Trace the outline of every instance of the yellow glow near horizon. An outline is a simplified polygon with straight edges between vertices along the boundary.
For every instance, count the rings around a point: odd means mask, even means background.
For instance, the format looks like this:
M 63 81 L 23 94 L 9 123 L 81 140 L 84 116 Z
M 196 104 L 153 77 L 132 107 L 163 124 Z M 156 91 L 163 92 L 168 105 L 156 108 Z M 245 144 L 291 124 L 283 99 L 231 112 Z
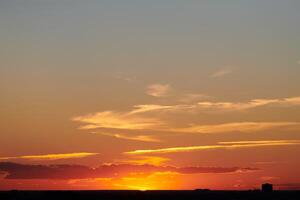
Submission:
M 118 180 L 115 180 L 113 184 L 115 188 L 120 189 L 139 190 L 143 191 L 150 190 L 174 189 L 178 183 L 179 179 L 177 178 L 178 173 L 172 172 L 157 172 L 147 176 L 142 176 L 140 177 L 132 175 L 133 176 L 124 177 Z

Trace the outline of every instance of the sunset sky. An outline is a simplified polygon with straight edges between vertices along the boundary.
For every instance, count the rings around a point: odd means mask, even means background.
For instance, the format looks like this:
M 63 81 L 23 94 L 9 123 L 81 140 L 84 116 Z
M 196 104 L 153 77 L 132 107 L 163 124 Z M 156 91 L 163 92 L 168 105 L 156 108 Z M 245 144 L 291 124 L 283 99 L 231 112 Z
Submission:
M 187 0 L 105 0 L 101 1 L 87 0 L 1 0 L 0 6 L 0 190 L 15 189 L 126 189 L 142 190 L 165 189 L 191 189 L 200 188 L 240 190 L 258 188 L 265 182 L 273 183 L 276 189 L 300 189 L 300 25 L 300 1 L 292 0 L 227 0 L 205 0 L 201 1 Z

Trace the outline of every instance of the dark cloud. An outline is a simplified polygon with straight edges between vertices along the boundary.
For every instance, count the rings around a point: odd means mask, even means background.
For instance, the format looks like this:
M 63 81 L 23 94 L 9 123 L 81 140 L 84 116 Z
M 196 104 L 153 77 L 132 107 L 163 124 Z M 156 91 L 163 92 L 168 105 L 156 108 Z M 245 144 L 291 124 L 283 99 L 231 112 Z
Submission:
M 224 173 L 241 172 L 247 172 L 259 170 L 256 168 L 246 168 L 232 167 L 228 168 L 222 167 L 184 167 L 182 168 L 176 168 L 178 173 L 184 174 L 188 174 L 205 173 Z
M 78 165 L 30 165 L 7 162 L 2 162 L 0 165 L 0 172 L 8 174 L 4 177 L 7 179 L 75 179 L 96 178 L 100 178 L 121 177 L 127 175 L 131 173 L 138 173 L 149 174 L 157 172 L 176 172 L 182 174 L 212 173 L 223 173 L 246 172 L 259 170 L 256 168 L 245 168 L 233 167 L 229 168 L 219 167 L 184 167 L 164 166 L 144 165 L 124 164 L 120 164 L 102 165 L 98 167 L 94 168 Z
M 5 178 L 8 174 L 8 173 L 4 171 L 0 171 L 0 179 L 1 179 Z
M 278 184 L 275 184 L 275 186 L 276 186 L 283 189 L 291 190 L 295 189 L 299 190 L 300 188 L 300 183 L 282 183 Z

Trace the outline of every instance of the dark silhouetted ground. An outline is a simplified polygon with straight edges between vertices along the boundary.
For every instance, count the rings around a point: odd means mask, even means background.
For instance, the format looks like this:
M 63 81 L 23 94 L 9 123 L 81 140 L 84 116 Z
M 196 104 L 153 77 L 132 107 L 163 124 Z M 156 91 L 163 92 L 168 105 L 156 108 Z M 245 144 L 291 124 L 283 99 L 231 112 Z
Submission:
M 277 191 L 266 193 L 259 191 L 203 191 L 198 191 L 0 191 L 0 200 L 12 199 L 31 200 L 41 199 L 44 200 L 58 200 L 62 199 L 83 200 L 95 199 L 104 200 L 147 200 L 158 200 L 162 199 L 171 200 L 178 199 L 187 200 L 191 199 L 206 200 L 236 200 L 243 199 L 247 200 L 258 199 L 286 200 L 296 200 L 300 199 L 300 191 Z

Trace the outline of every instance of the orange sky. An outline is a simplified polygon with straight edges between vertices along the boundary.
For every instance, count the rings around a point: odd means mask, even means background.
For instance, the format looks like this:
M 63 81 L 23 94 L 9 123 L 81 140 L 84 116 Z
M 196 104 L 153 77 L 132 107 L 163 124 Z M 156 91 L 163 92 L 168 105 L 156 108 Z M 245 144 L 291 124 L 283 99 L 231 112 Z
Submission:
M 147 2 L 125 1 L 89 2 L 65 0 L 39 2 L 31 0 L 25 2 L 5 0 L 0 2 L 0 92 L 0 190 L 15 189 L 135 189 L 139 190 L 162 189 L 191 189 L 200 188 L 241 190 L 259 188 L 262 182 L 272 182 L 277 189 L 300 189 L 300 161 L 298 157 L 300 150 L 300 55 L 299 1 L 231 1 L 227 2 L 197 1 L 151 1 Z

